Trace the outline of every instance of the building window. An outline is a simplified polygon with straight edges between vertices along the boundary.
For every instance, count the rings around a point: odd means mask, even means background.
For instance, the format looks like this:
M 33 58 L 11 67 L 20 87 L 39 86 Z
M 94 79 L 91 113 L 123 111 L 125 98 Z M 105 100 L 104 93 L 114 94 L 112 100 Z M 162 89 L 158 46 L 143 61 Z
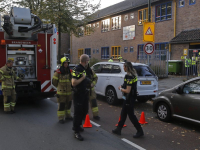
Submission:
M 167 42 L 163 43 L 155 43 L 155 58 L 157 59 L 166 60 L 166 51 L 168 44 Z
M 93 54 L 95 54 L 95 49 L 93 49 Z
M 122 29 L 121 28 L 121 16 L 118 16 L 114 17 L 110 20 L 112 20 L 112 30 Z
M 85 55 L 86 53 L 89 57 L 90 59 L 91 57 L 91 48 L 86 48 L 85 51 Z
M 102 47 L 101 50 L 101 59 L 109 59 L 109 47 Z
M 102 32 L 106 32 L 110 31 L 110 19 L 105 19 L 107 20 L 103 20 L 102 23 Z
M 83 49 L 78 49 L 78 58 L 80 58 L 80 57 L 83 53 Z
M 185 3 L 185 0 L 179 0 L 179 7 L 184 7 Z
M 112 48 L 111 55 L 114 59 L 118 59 L 119 56 L 120 58 L 121 53 L 120 49 L 122 48 L 119 46 L 113 46 Z
M 100 22 L 96 23 L 96 28 L 99 28 L 99 23 Z
M 86 25 L 84 34 L 86 35 L 90 35 L 91 33 L 91 24 L 87 24 L 89 25 Z
M 124 53 L 127 53 L 128 51 L 128 47 L 124 47 Z
M 143 47 L 144 49 L 144 44 L 139 44 L 141 45 L 138 45 L 137 55 L 137 59 L 141 60 L 142 59 L 147 59 L 147 54 L 144 52 Z
M 79 36 L 83 36 L 84 32 L 84 27 L 79 27 L 78 30 L 78 34 Z
M 93 28 L 95 28 L 95 22 L 93 25 Z
M 134 19 L 134 13 L 131 13 L 130 15 L 130 19 Z
M 142 22 L 147 22 L 148 20 L 148 8 L 146 8 L 144 9 L 138 10 L 138 25 L 142 25 L 144 23 Z M 150 20 L 151 22 L 151 17 Z
M 172 2 L 169 2 L 164 4 L 158 5 L 156 7 L 156 16 L 155 21 L 157 22 L 167 20 L 172 19 Z
M 128 21 L 128 15 L 124 15 L 124 21 Z
M 134 48 L 132 47 L 130 47 L 130 52 L 133 52 L 134 50 Z
M 194 5 L 196 2 L 196 0 L 190 0 L 189 3 L 189 5 Z

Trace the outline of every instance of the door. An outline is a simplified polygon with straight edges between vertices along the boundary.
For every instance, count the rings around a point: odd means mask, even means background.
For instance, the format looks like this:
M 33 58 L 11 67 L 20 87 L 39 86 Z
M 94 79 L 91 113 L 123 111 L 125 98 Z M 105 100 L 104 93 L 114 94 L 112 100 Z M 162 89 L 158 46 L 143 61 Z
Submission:
M 172 95 L 171 98 L 172 106 L 173 104 L 174 114 L 175 114 L 179 116 L 184 117 L 191 119 L 195 119 L 200 120 L 199 114 L 200 112 L 199 108 L 200 106 L 200 98 L 199 100 L 200 92 L 200 80 L 196 80 L 185 84 L 183 87 L 183 91 L 182 89 L 183 94 L 179 94 L 177 93 Z

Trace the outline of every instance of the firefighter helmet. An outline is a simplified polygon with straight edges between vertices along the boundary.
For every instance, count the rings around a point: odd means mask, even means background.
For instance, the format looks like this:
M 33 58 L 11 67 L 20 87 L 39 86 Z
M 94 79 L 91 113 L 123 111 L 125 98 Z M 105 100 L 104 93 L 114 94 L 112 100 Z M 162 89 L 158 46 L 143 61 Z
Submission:
M 61 60 L 61 65 L 62 67 L 63 63 L 67 62 L 70 63 L 70 59 L 68 57 L 65 57 L 61 58 L 60 62 Z

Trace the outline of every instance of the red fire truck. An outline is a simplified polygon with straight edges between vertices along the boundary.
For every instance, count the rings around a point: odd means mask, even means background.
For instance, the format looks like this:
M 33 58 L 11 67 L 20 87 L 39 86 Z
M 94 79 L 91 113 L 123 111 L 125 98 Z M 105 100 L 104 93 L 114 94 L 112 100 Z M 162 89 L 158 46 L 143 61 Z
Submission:
M 4 66 L 8 58 L 14 58 L 14 63 L 13 68 L 17 76 L 19 76 L 22 80 L 22 82 L 16 82 L 16 91 L 18 96 L 26 96 L 24 95 L 34 96 L 37 94 L 43 94 L 49 92 L 55 93 L 54 92 L 56 88 L 52 84 L 51 80 L 57 65 L 57 33 L 55 25 L 44 25 L 40 19 L 40 18 L 31 13 L 30 9 L 25 8 L 13 7 L 10 12 L 10 15 L 3 15 L 3 28 L 0 32 L 0 67 Z M 1 88 L 1 83 L 0 86 L 0 95 L 2 95 Z

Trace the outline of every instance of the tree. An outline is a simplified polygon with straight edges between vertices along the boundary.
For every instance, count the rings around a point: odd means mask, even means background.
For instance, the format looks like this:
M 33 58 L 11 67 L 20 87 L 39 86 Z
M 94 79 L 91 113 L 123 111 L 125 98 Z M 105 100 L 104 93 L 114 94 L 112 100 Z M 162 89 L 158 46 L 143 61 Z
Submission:
M 78 37 L 80 36 L 81 28 L 80 29 L 81 26 L 86 27 L 86 26 L 90 20 L 94 17 L 94 12 L 99 8 L 101 0 L 99 0 L 99 3 L 95 4 L 94 4 L 93 0 L 11 0 L 0 0 L 0 4 L 4 4 L 5 5 L 1 5 L 0 10 L 1 8 L 3 9 L 11 7 L 11 3 L 12 5 L 13 6 L 28 7 L 31 9 L 32 13 L 36 15 L 42 20 L 48 23 L 56 24 L 59 33 L 69 33 L 69 36 L 73 34 Z M 58 60 L 60 60 L 61 44 L 61 34 L 59 34 L 59 41 Z

